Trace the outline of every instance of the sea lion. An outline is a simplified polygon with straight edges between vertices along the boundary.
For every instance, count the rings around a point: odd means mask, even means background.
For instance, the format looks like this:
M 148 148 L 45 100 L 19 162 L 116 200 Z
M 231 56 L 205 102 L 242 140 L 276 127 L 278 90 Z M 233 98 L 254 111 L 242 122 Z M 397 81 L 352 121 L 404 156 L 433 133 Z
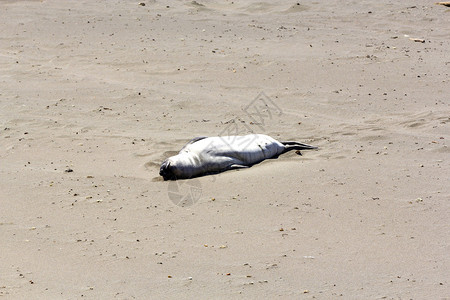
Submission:
M 166 180 L 186 179 L 209 174 L 216 173 L 232 169 L 249 167 L 266 159 L 277 158 L 279 155 L 292 150 L 317 149 L 317 147 L 296 142 L 280 142 L 266 135 L 260 134 L 249 134 L 251 135 L 239 136 L 199 137 L 195 138 L 185 145 L 178 154 L 163 161 L 159 174 Z

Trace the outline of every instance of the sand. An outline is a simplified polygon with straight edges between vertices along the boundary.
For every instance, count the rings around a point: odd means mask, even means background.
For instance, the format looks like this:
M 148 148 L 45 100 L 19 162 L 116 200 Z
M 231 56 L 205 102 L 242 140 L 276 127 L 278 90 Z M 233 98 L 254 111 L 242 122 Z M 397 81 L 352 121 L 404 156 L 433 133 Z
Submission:
M 286 299 L 450 299 L 450 222 L 449 159 L 450 119 L 449 96 L 450 8 L 427 1 L 267 1 L 152 1 L 141 2 L 127 1 L 0 1 L 0 296 L 6 299 L 256 299 L 280 297 Z M 183 181 L 163 182 L 158 174 L 160 163 L 193 137 L 260 132 L 281 140 L 294 140 L 319 146 L 318 151 L 303 151 L 303 156 L 289 153 L 251 168 Z

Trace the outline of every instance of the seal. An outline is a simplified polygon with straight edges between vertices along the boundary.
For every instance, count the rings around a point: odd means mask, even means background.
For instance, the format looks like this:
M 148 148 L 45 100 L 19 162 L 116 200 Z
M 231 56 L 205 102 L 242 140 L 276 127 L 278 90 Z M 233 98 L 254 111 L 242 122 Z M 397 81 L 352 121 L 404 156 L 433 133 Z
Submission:
M 247 168 L 266 159 L 277 158 L 279 155 L 292 150 L 317 149 L 317 147 L 292 141 L 280 142 L 267 135 L 259 134 L 250 134 L 252 135 L 238 136 L 198 137 L 193 139 L 184 146 L 177 155 L 167 158 L 161 165 L 159 174 L 166 180 L 187 179 L 204 175 L 217 173 L 228 170 L 240 168 Z

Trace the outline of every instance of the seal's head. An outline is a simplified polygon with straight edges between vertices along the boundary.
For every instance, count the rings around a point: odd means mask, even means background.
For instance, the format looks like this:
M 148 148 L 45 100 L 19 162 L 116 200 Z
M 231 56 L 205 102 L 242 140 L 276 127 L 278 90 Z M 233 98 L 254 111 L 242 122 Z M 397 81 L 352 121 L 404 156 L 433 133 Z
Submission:
M 161 165 L 159 174 L 163 177 L 164 180 L 175 180 L 176 178 L 175 174 L 174 173 L 174 165 L 171 165 L 171 161 L 169 159 L 165 159 Z
M 191 164 L 188 157 L 178 154 L 180 155 L 173 156 L 163 161 L 161 165 L 159 174 L 163 177 L 164 180 L 169 180 L 184 179 L 189 178 L 193 175 L 192 170 Z

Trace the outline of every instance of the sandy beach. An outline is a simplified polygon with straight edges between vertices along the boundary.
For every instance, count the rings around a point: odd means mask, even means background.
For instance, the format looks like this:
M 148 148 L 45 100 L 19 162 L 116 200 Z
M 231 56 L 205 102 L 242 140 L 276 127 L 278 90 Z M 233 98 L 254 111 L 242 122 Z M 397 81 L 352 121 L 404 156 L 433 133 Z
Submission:
M 442 299 L 450 299 L 450 171 L 448 142 L 450 138 L 450 8 L 430 1 L 184 1 L 0 1 L 0 299 Z M 253 133 L 267 134 L 279 140 L 293 140 L 318 146 L 318 150 L 304 151 L 302 157 L 291 152 L 251 167 L 188 180 L 163 181 L 159 173 L 160 163 L 195 137 Z

